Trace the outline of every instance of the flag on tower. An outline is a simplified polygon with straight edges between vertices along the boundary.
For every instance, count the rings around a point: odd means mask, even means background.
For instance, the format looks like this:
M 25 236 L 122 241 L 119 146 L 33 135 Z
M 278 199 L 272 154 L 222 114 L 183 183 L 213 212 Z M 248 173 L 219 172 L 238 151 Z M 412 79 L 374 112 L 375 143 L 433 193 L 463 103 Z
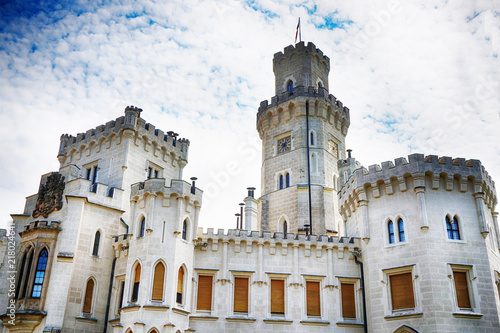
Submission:
M 297 36 L 299 36 L 299 41 L 301 41 L 300 24 L 300 17 L 299 17 L 297 26 L 296 31 L 295 39 L 295 43 L 297 43 Z

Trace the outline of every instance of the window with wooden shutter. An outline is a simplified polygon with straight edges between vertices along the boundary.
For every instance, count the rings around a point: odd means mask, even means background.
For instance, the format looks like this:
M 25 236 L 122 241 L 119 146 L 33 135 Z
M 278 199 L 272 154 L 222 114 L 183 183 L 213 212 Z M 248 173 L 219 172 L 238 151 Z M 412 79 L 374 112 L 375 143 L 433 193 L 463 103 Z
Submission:
M 414 309 L 415 305 L 413 288 L 412 277 L 411 271 L 406 273 L 390 275 L 390 284 L 392 307 L 393 310 L 397 310 Z
M 136 302 L 138 299 L 139 289 L 141 270 L 141 265 L 139 264 L 137 264 L 135 270 L 134 281 L 133 288 L 132 292 L 131 299 L 132 302 Z
M 197 305 L 197 310 L 207 311 L 211 311 L 212 299 L 212 294 L 213 276 L 205 276 L 201 275 L 203 276 L 199 276 L 198 281 Z
M 94 280 L 90 278 L 87 282 L 86 287 L 84 298 L 83 307 L 82 311 L 85 313 L 91 313 L 94 287 Z
M 184 271 L 183 267 L 180 267 L 178 273 L 177 291 L 176 298 L 176 302 L 182 304 L 183 298 L 182 293 L 183 295 L 183 289 L 184 275 Z
M 306 292 L 307 314 L 309 316 L 321 316 L 320 297 L 320 282 L 312 281 L 306 281 Z
M 164 263 L 160 262 L 155 266 L 154 273 L 153 285 L 152 294 L 152 300 L 159 300 L 159 301 L 163 300 L 164 280 L 165 272 L 165 268 Z
M 355 291 L 354 284 L 348 283 L 341 283 L 341 290 L 342 312 L 342 317 L 350 319 L 356 318 L 355 295 Z
M 471 305 L 467 277 L 467 272 L 463 271 L 453 271 L 453 275 L 455 286 L 458 307 L 461 309 L 471 309 Z
M 249 284 L 249 277 L 235 277 L 234 284 L 234 312 L 248 313 L 248 298 L 249 292 L 248 288 Z
M 271 280 L 271 314 L 284 314 L 285 312 L 285 297 L 284 284 L 284 280 Z

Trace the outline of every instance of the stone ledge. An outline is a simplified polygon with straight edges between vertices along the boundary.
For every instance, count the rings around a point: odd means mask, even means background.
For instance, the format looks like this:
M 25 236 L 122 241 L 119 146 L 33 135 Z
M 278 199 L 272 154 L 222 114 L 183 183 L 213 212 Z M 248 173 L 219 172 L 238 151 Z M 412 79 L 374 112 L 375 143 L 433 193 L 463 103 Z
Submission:
M 161 311 L 163 310 L 167 310 L 171 307 L 167 306 L 166 306 L 159 304 L 147 304 L 142 306 L 144 308 L 142 309 L 153 310 Z
M 301 320 L 300 323 L 304 325 L 319 326 L 329 326 L 330 324 L 330 322 L 325 320 L 317 319 L 308 319 L 304 320 Z
M 209 321 L 216 321 L 220 318 L 218 317 L 207 315 L 192 315 L 188 318 L 191 320 Z
M 342 327 L 363 327 L 365 326 L 363 322 L 352 320 L 344 320 L 336 323 L 337 326 Z
M 228 321 L 233 322 L 255 322 L 257 319 L 253 317 L 244 316 L 240 316 L 236 315 L 238 316 L 232 316 L 224 318 Z
M 403 313 L 389 315 L 385 316 L 384 319 L 389 320 L 396 320 L 401 319 L 416 318 L 421 317 L 423 316 L 423 312 L 401 312 Z
M 474 312 L 459 311 L 461 312 L 455 312 L 454 311 L 453 316 L 458 318 L 477 319 L 481 319 L 483 316 L 483 314 Z
M 126 312 L 130 312 L 139 310 L 141 306 L 137 304 L 132 304 L 121 308 L 122 311 Z
M 82 321 L 97 322 L 98 320 L 96 318 L 83 316 L 77 316 L 76 319 L 78 321 Z
M 172 312 L 186 316 L 187 316 L 191 313 L 187 311 L 179 308 L 172 308 Z
M 289 325 L 293 323 L 293 320 L 289 320 L 285 318 L 265 318 L 267 319 L 263 319 L 263 322 L 267 324 L 282 324 Z

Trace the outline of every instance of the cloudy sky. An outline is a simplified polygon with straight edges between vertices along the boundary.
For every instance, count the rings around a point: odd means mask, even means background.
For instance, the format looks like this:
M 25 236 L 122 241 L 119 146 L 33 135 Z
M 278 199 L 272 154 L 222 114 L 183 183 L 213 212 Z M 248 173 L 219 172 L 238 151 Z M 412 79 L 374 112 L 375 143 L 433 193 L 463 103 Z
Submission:
M 274 96 L 273 54 L 294 43 L 297 18 L 301 18 L 302 40 L 314 42 L 331 60 L 330 91 L 352 111 L 347 144 L 364 167 L 416 152 L 427 154 L 480 159 L 492 176 L 500 183 L 500 2 L 495 0 L 459 1 L 340 1 L 326 0 L 284 1 L 262 0 L 234 1 L 228 0 L 206 1 L 187 0 L 151 1 L 75 1 L 5 0 L 0 5 L 0 227 L 6 227 L 12 213 L 23 213 L 24 197 L 37 193 L 40 175 L 58 169 L 57 153 L 60 135 L 66 133 L 74 135 L 121 116 L 126 105 L 143 107 L 142 117 L 164 131 L 172 130 L 191 140 L 190 159 L 183 178 L 198 176 L 198 187 L 206 190 L 200 226 L 230 228 L 235 225 L 235 214 L 248 186 L 256 186 L 260 194 L 260 141 L 254 126 L 259 102 Z

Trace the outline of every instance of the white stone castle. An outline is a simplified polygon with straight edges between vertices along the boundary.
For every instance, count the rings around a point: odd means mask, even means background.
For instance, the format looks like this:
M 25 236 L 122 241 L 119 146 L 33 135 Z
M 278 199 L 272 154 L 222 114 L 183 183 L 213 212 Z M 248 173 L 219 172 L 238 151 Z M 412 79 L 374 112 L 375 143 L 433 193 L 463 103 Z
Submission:
M 165 133 L 141 118 L 141 109 L 127 106 L 124 116 L 75 136 L 62 135 L 58 156 L 60 171 L 42 175 L 39 193 L 27 197 L 24 213 L 13 215 L 13 230 L 0 233 L 0 332 L 76 332 L 143 333 L 234 332 L 500 332 L 500 237 L 495 186 L 479 161 L 417 154 L 365 168 L 358 164 L 344 145 L 349 125 L 349 110 L 328 91 L 329 58 L 312 44 L 297 43 L 274 55 L 275 97 L 261 103 L 257 116 L 257 129 L 262 140 L 262 196 L 257 199 L 250 187 L 238 230 L 198 230 L 203 193 L 194 183 L 182 180 L 188 156 L 189 141 L 171 132 Z

